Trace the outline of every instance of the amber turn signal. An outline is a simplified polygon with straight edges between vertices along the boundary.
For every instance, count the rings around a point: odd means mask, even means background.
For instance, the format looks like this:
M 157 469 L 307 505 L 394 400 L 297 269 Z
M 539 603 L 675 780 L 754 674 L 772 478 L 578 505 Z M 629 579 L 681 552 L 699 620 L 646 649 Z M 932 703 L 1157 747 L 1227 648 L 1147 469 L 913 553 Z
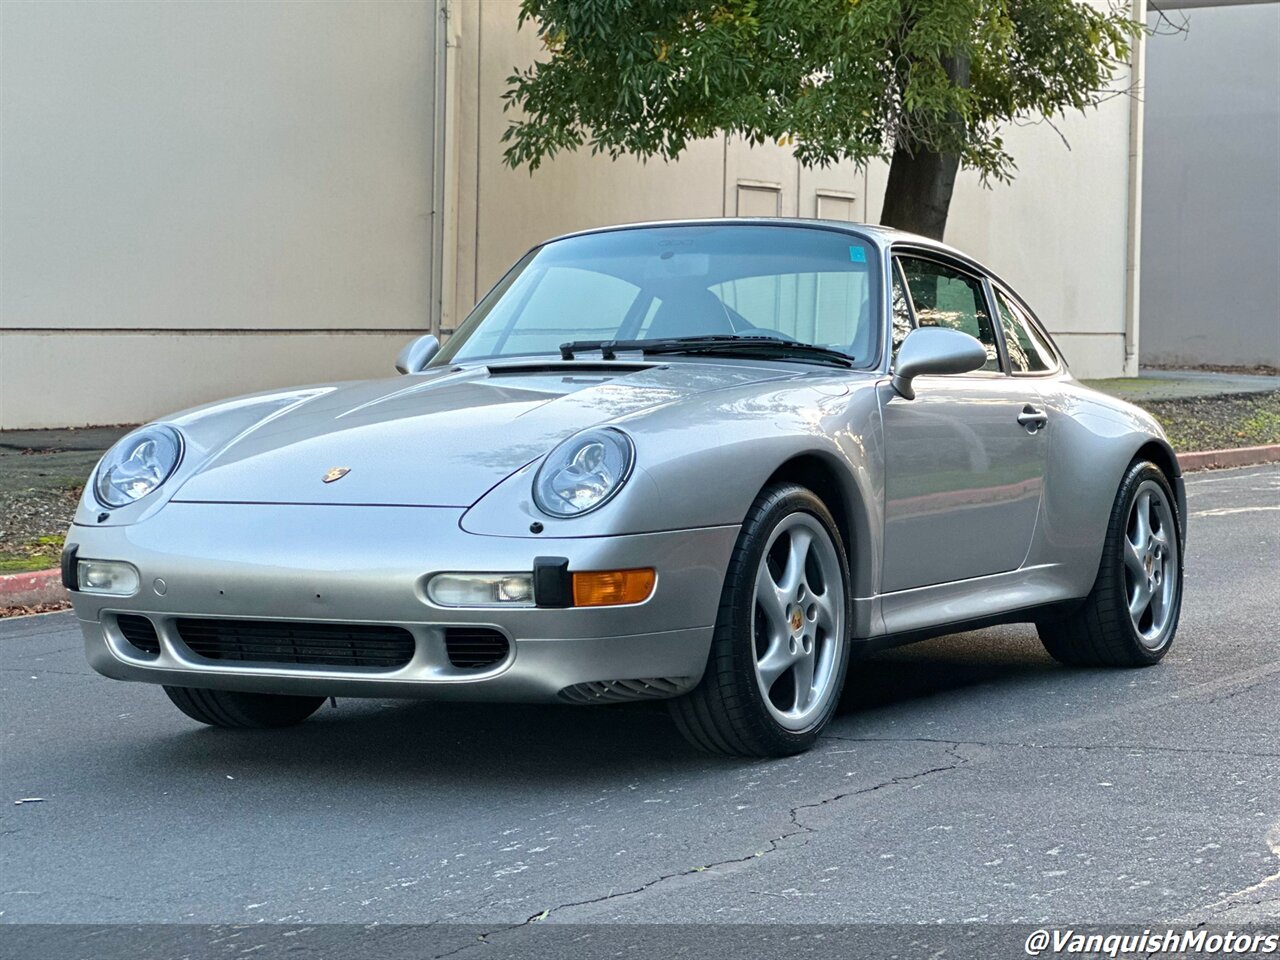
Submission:
M 615 571 L 573 572 L 573 606 L 583 607 L 633 604 L 645 601 L 652 595 L 656 580 L 655 570 L 646 568 Z

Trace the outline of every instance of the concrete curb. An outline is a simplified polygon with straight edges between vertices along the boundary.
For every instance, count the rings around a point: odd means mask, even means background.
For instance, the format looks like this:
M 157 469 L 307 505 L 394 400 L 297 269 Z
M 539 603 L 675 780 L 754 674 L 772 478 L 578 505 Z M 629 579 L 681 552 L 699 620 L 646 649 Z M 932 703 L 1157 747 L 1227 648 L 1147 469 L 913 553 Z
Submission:
M 0 576 L 0 607 L 65 602 L 69 599 L 66 589 L 62 586 L 60 569 Z M 1178 462 L 1183 472 L 1189 472 L 1266 464 L 1280 461 L 1280 443 L 1260 446 L 1185 453 L 1178 455 Z
M 1280 461 L 1280 444 L 1194 452 L 1178 454 L 1178 462 L 1184 472 L 1258 465 Z
M 55 569 L 6 575 L 0 576 L 0 607 L 15 606 L 28 606 L 37 604 L 66 602 L 69 598 L 68 594 L 61 581 L 61 570 Z

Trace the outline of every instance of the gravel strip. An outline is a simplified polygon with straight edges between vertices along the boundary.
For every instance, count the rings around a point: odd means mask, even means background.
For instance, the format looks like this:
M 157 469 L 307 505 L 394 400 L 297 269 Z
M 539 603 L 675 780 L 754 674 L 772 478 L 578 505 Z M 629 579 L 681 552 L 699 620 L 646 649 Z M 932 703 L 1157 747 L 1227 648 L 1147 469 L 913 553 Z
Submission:
M 54 612 L 70 609 L 71 605 L 69 601 L 61 601 L 50 603 L 45 603 L 30 605 L 0 606 L 0 618 L 15 617 Z
M 1154 401 L 1142 404 L 1164 427 L 1175 450 L 1181 452 L 1222 449 L 1280 443 L 1280 389 L 1273 392 Z

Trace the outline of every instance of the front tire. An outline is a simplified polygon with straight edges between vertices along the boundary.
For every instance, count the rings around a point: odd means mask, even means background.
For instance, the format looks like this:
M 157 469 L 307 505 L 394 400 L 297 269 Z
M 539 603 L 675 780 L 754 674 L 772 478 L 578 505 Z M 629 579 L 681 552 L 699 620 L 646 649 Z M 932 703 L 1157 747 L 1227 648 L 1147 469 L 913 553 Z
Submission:
M 788 756 L 810 748 L 834 713 L 843 687 L 849 654 L 847 604 L 850 578 L 847 559 L 835 521 L 822 501 L 805 487 L 789 483 L 768 486 L 755 501 L 744 523 L 728 568 L 707 668 L 697 689 L 669 703 L 672 715 L 683 735 L 694 745 L 713 754 L 766 757 Z
M 324 702 L 324 697 L 265 694 L 220 690 L 192 688 L 164 685 L 164 691 L 172 702 L 187 716 L 201 723 L 222 728 L 251 729 L 281 728 L 298 724 L 313 714 Z
M 1120 484 L 1109 522 L 1097 578 L 1091 592 L 1081 604 L 1064 615 L 1039 621 L 1036 626 L 1043 644 L 1053 658 L 1069 666 L 1149 666 L 1161 661 L 1172 645 L 1180 615 L 1183 577 L 1182 544 L 1175 497 L 1161 468 L 1148 461 L 1134 461 Z

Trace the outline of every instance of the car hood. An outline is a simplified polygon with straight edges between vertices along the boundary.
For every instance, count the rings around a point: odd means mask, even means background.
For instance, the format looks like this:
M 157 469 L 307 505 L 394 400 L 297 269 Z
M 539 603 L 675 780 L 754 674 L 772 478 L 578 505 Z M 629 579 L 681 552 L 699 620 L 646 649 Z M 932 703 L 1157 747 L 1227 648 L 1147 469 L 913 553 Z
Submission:
M 760 365 L 707 362 L 615 363 L 514 364 L 446 370 L 410 377 L 306 390 L 211 453 L 174 493 L 173 501 L 451 506 L 469 507 L 495 485 L 579 430 L 706 392 L 758 381 L 792 378 L 796 373 Z M 326 483 L 327 474 L 345 469 L 347 473 Z M 201 410 L 202 416 L 217 416 L 218 406 Z

